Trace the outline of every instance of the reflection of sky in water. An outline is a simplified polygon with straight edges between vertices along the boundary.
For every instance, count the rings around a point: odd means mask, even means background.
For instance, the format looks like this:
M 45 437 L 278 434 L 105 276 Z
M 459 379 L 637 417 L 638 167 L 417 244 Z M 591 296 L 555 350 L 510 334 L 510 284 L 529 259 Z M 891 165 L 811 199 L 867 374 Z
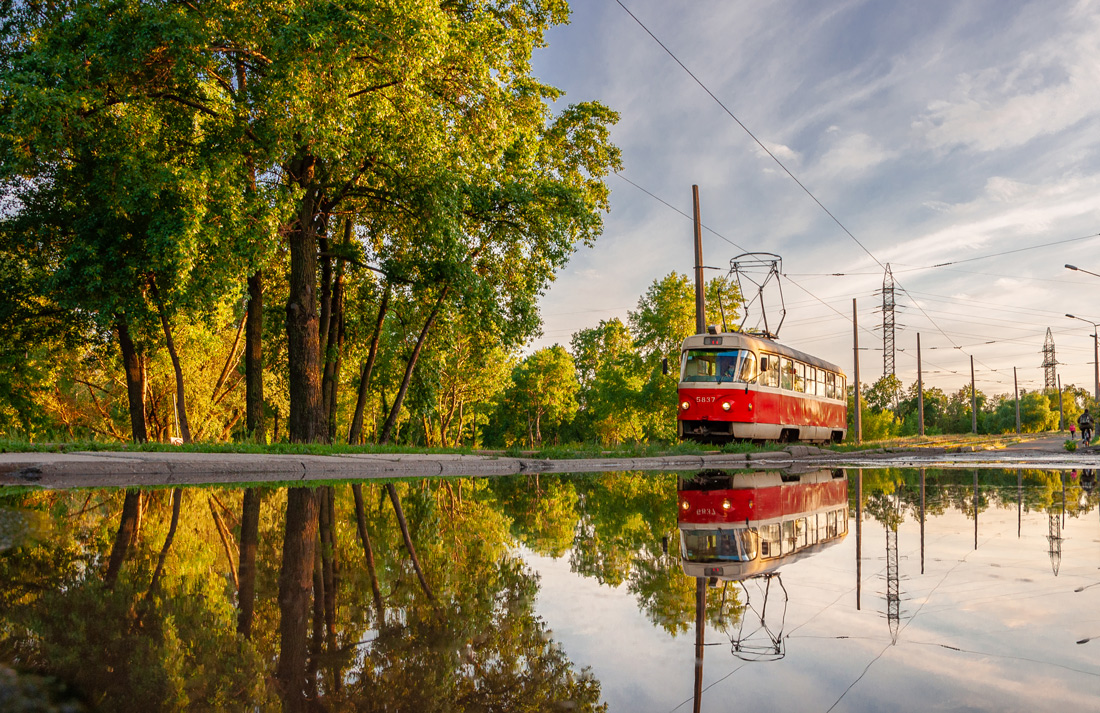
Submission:
M 1018 539 L 1016 508 L 989 508 L 979 513 L 978 550 L 974 549 L 974 520 L 955 510 L 926 519 L 924 570 L 921 574 L 920 523 L 908 512 L 897 536 L 901 620 L 896 645 L 892 645 L 886 610 L 887 537 L 884 526 L 864 515 L 862 610 L 856 610 L 855 565 L 857 539 L 853 520 L 848 537 L 837 545 L 780 569 L 789 597 L 785 618 L 786 656 L 780 661 L 747 663 L 732 655 L 729 635 L 707 624 L 702 710 L 804 711 L 951 710 L 996 710 L 1063 711 L 1100 709 L 1100 584 L 1080 592 L 1074 590 L 1100 581 L 1100 525 L 1096 508 L 1078 518 L 1066 516 L 1057 577 L 1054 572 L 1048 539 L 1050 518 L 1046 512 L 1024 512 Z M 625 585 L 612 589 L 569 572 L 568 556 L 555 560 L 523 553 L 542 580 L 537 609 L 576 666 L 591 666 L 611 711 L 692 711 L 694 628 L 674 639 L 647 620 Z
M 745 662 L 731 651 L 731 636 L 743 631 L 758 645 L 770 642 L 750 617 L 764 608 L 762 580 L 747 581 L 748 603 L 744 628 L 729 620 L 723 631 L 708 620 L 702 682 L 704 711 L 927 711 L 1069 711 L 1100 710 L 1100 516 L 1095 492 L 1080 518 L 1067 513 L 1063 527 L 1058 477 L 1040 473 L 1025 485 L 1025 502 L 1055 502 L 1056 512 L 1024 511 L 1018 538 L 1016 499 L 1015 474 L 987 472 L 988 482 L 1002 482 L 999 490 L 983 485 L 976 551 L 974 521 L 955 506 L 971 507 L 970 473 L 938 473 L 947 490 L 929 486 L 923 574 L 914 474 L 908 471 L 896 550 L 900 617 L 893 628 L 887 618 L 888 532 L 870 513 L 896 514 L 893 488 L 898 471 L 864 473 L 861 609 L 857 609 L 856 569 L 857 529 L 852 519 L 846 538 L 779 568 L 788 599 L 784 610 L 782 589 L 773 584 L 766 623 L 785 636 L 781 660 Z M 668 541 L 673 552 L 652 580 L 631 577 L 669 597 L 646 612 L 627 582 L 615 588 L 572 572 L 570 552 L 556 560 L 520 546 L 518 553 L 538 576 L 535 610 L 574 671 L 589 668 L 610 711 L 692 711 L 695 669 L 694 624 L 675 637 L 649 619 L 656 615 L 680 622 L 691 619 L 694 585 L 679 569 L 675 537 Z M 592 497 L 554 501 L 553 494 L 569 480 L 544 476 L 545 503 L 566 503 L 558 534 L 527 521 L 528 535 L 569 538 L 571 518 L 582 515 L 582 526 L 600 546 L 572 558 L 606 575 L 621 576 L 639 537 L 651 558 L 661 548 L 649 535 L 675 522 L 678 500 L 672 475 L 609 474 L 569 482 Z M 40 498 L 40 510 L 0 509 L 0 544 L 31 535 L 23 544 L 92 547 L 68 551 L 79 579 L 86 554 L 99 563 L 88 571 L 100 577 L 118 525 L 121 493 L 90 492 Z M 404 697 L 410 691 L 385 683 L 385 676 L 424 676 L 414 661 L 438 649 L 435 630 L 421 624 L 383 638 L 370 623 L 371 598 L 362 571 L 347 485 L 337 511 L 347 579 L 339 591 L 341 624 L 357 635 L 355 660 L 386 674 L 370 683 Z M 233 641 L 233 586 L 225 587 L 225 555 L 211 519 L 214 501 L 191 489 L 178 543 L 167 572 L 217 580 L 209 591 L 229 598 L 207 603 L 222 614 L 223 639 L 210 643 L 220 665 L 236 665 L 217 648 Z M 423 544 L 429 579 L 445 581 L 440 568 L 483 532 L 495 532 L 491 554 L 468 562 L 492 565 L 510 541 L 509 519 L 537 511 L 526 477 L 479 482 L 487 511 L 470 523 L 490 530 L 455 531 L 454 550 Z M 368 500 L 380 562 L 390 562 L 382 581 L 392 623 L 403 618 L 400 606 L 424 602 L 410 571 L 393 578 L 404 557 L 390 507 L 375 484 Z M 265 653 L 274 661 L 278 610 L 271 600 L 279 570 L 284 492 L 270 492 L 264 508 L 266 565 Z M 142 595 L 165 532 L 166 490 L 147 518 L 142 553 L 122 570 L 136 578 Z M 11 545 L 0 556 L 16 579 L 0 583 L 0 596 L 17 589 L 21 577 L 53 582 L 50 560 L 25 558 Z M 473 574 L 451 580 L 470 602 L 499 594 L 476 588 Z M 464 632 L 452 644 L 477 647 L 485 640 L 492 660 L 494 639 Z M 409 496 L 407 513 L 414 530 L 429 498 Z M 190 595 L 176 588 L 173 616 L 191 609 Z M 481 620 L 456 609 L 446 631 Z M 227 503 L 238 502 L 241 492 L 212 490 Z M 521 618 L 482 621 L 487 626 L 521 625 Z M 1051 532 L 1061 535 L 1059 557 L 1052 556 Z M 511 509 L 492 510 L 512 496 L 521 496 Z M 141 637 L 121 635 L 118 640 L 131 647 Z M 849 473 L 849 494 L 855 491 L 857 472 Z M 25 610 L 0 611 L 0 622 Z M 707 589 L 712 607 L 722 589 Z M 122 594 L 120 612 L 134 609 Z M 942 516 L 930 512 L 951 502 Z M 429 517 L 424 532 L 436 536 Z

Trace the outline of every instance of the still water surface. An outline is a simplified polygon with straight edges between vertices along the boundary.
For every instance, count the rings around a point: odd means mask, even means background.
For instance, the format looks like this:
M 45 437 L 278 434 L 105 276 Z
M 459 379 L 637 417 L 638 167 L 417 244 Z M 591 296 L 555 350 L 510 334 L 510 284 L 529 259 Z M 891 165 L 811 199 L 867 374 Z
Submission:
M 801 473 L 641 473 L 379 482 L 316 488 L 0 491 L 0 710 L 13 709 L 12 690 L 46 692 L 69 710 L 658 711 L 1099 710 L 1100 698 L 1100 493 L 1090 472 L 914 470 Z

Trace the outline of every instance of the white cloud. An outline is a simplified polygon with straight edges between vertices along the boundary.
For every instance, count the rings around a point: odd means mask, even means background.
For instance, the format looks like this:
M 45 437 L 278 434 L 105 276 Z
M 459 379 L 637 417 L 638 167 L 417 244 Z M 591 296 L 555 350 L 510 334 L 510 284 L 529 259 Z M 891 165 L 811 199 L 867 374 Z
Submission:
M 1022 50 L 1007 63 L 977 68 L 959 74 L 950 96 L 932 102 L 914 126 L 931 146 L 942 149 L 960 145 L 984 152 L 1021 146 L 1039 137 L 1062 131 L 1100 111 L 1100 25 L 1092 3 L 1082 3 L 1062 33 L 1046 38 L 1044 42 Z

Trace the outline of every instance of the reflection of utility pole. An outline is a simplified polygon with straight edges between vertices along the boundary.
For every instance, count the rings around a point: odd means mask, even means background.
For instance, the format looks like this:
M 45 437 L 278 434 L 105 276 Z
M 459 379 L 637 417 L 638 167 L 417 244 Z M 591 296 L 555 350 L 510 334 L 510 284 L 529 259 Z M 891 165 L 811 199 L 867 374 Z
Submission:
M 925 562 L 925 515 L 926 479 L 926 472 L 924 468 L 919 469 L 920 477 L 920 546 L 921 568 L 921 573 L 924 574 Z
M 974 549 L 978 550 L 978 517 L 979 507 L 978 484 L 978 470 L 974 469 L 974 476 L 973 499 L 974 521 Z
M 694 697 L 694 704 L 693 709 L 694 713 L 699 713 L 701 708 L 702 681 L 705 631 L 706 587 L 706 579 L 702 577 L 696 577 L 696 623 L 695 662 Z
M 857 612 L 861 607 L 861 587 L 862 577 L 861 575 L 862 555 L 862 471 L 860 469 L 857 481 L 857 511 L 856 534 L 856 572 L 857 580 L 856 585 L 857 603 Z
M 1018 467 L 1016 470 L 1017 478 L 1018 504 L 1018 540 L 1021 536 L 1022 528 L 1022 472 Z

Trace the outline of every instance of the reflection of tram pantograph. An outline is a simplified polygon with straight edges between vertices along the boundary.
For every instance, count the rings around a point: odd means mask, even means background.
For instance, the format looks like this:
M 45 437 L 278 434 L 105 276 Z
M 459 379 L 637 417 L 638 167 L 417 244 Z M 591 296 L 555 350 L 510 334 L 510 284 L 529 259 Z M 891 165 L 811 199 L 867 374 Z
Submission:
M 777 660 L 785 654 L 783 628 L 788 596 L 778 570 L 780 566 L 802 559 L 842 540 L 848 532 L 847 478 L 844 470 L 822 470 L 800 475 L 775 472 L 727 473 L 720 471 L 705 471 L 680 483 L 678 520 L 681 538 L 681 562 L 686 575 L 708 580 L 713 587 L 723 581 L 722 600 L 724 606 L 729 582 L 740 583 L 745 594 L 745 610 L 740 614 L 738 630 L 731 633 L 732 653 L 745 660 Z M 745 623 L 750 611 L 754 618 L 751 624 Z M 769 601 L 781 596 L 782 601 Z

